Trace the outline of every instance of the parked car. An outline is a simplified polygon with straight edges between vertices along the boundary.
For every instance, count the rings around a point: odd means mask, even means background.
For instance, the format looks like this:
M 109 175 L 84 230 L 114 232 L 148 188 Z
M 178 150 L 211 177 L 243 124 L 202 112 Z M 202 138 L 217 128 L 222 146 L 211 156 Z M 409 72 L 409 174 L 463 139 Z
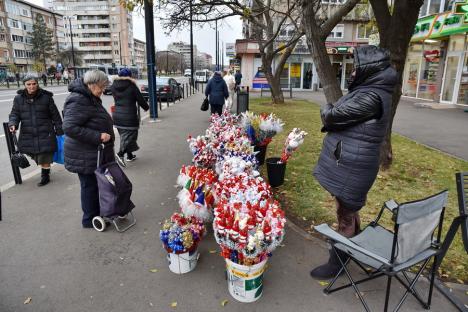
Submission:
M 186 77 L 190 77 L 191 75 L 191 69 L 186 69 L 184 73 L 185 78 Z
M 157 92 L 157 96 L 162 100 L 169 101 L 173 101 L 182 97 L 182 88 L 180 83 L 176 81 L 176 79 L 168 77 L 156 77 Z M 149 98 L 148 91 L 148 84 L 141 84 L 140 90 L 145 98 Z

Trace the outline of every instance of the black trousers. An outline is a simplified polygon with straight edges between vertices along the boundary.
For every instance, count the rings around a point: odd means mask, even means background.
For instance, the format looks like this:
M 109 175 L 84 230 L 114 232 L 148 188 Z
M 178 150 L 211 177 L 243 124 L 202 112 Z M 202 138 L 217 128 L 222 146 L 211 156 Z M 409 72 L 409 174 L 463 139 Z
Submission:
M 222 115 L 223 105 L 210 105 L 211 109 L 211 114 L 217 113 L 217 114 L 221 116 Z
M 80 182 L 81 190 L 81 203 L 83 212 L 82 225 L 84 226 L 88 226 L 92 225 L 92 219 L 96 216 L 98 216 L 100 212 L 99 197 L 97 181 L 95 174 L 78 174 Z

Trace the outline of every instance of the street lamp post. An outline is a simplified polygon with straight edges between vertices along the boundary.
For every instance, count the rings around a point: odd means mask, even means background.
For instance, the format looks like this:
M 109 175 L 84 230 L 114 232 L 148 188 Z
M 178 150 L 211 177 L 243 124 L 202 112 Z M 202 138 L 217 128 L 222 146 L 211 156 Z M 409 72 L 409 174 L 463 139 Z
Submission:
M 146 42 L 147 64 L 148 83 L 148 87 L 150 110 L 150 117 L 155 121 L 157 120 L 158 116 L 156 101 L 156 89 L 157 91 L 155 72 L 155 56 L 154 33 L 154 24 L 153 3 L 148 0 L 144 0 L 145 22 Z
M 193 12 L 192 5 L 192 0 L 190 2 L 190 45 L 191 71 L 191 83 L 193 87 L 194 85 L 194 64 L 193 45 L 193 23 L 192 16 Z
M 70 35 L 71 45 L 72 51 L 72 55 L 73 67 L 75 68 L 76 65 L 75 60 L 74 46 L 73 39 L 73 34 L 72 30 L 71 17 L 73 16 L 68 16 L 69 23 Z
M 120 63 L 121 67 L 123 65 L 122 58 L 122 52 L 121 37 L 121 31 L 119 31 L 119 49 Z
M 216 60 L 215 63 L 215 70 L 218 71 L 219 69 L 218 52 L 218 33 L 217 20 L 215 20 L 215 46 L 216 44 L 215 55 Z

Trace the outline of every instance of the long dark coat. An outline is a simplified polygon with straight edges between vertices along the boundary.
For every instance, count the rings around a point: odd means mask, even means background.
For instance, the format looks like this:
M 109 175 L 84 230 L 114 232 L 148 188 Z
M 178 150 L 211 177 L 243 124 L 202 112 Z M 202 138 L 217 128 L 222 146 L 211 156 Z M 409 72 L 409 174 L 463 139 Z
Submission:
M 317 165 L 314 170 L 314 176 L 325 189 L 337 198 L 340 203 L 346 208 L 353 211 L 357 211 L 365 205 L 367 194 L 374 182 L 379 169 L 380 148 L 388 126 L 391 109 L 392 94 L 397 80 L 396 71 L 390 66 L 389 55 L 386 50 L 372 46 L 363 46 L 355 49 L 354 56 L 356 75 L 349 88 L 349 93 L 342 97 L 335 105 L 328 104 L 321 108 L 321 114 L 323 125 L 322 131 L 328 132 L 324 139 L 321 153 Z
M 215 106 L 224 106 L 225 100 L 229 97 L 229 93 L 226 82 L 224 80 L 219 74 L 214 74 L 212 78 L 209 81 L 206 87 L 205 91 L 205 95 L 209 97 L 209 101 L 210 105 Z
M 63 135 L 62 124 L 62 120 L 53 99 L 53 93 L 39 88 L 35 97 L 30 99 L 27 96 L 27 91 L 24 89 L 18 91 L 14 99 L 13 107 L 9 116 L 9 126 L 14 126 L 20 129 L 19 142 L 19 150 L 23 153 L 33 155 L 44 153 L 51 153 L 55 151 L 57 147 L 56 139 L 56 135 Z
M 75 79 L 69 86 L 70 95 L 66 99 L 63 111 L 64 115 L 63 130 L 67 136 L 64 147 L 65 168 L 70 172 L 84 174 L 94 174 L 97 164 L 97 153 L 99 144 L 101 144 L 101 133 L 106 133 L 111 135 L 111 140 L 106 145 L 105 162 L 113 160 L 113 143 L 115 138 L 112 118 L 103 106 L 100 98 L 94 96 L 85 84 L 82 79 Z
M 138 106 L 142 108 L 146 111 L 150 108 L 147 102 L 146 102 L 133 79 L 128 77 L 118 77 L 115 78 L 111 87 L 112 94 L 114 98 L 115 110 L 112 115 L 114 121 L 114 125 L 118 128 L 133 130 L 138 130 L 140 121 L 138 115 Z

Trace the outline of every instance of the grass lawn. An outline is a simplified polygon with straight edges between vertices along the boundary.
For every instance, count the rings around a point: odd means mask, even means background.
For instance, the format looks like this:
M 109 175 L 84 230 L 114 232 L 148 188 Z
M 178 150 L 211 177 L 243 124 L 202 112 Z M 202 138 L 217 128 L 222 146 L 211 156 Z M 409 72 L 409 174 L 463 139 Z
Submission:
M 273 112 L 285 122 L 284 131 L 274 138 L 267 151 L 267 157 L 280 156 L 282 147 L 286 136 L 294 127 L 299 127 L 309 133 L 304 142 L 290 159 L 287 166 L 285 184 L 277 189 L 276 195 L 282 202 L 288 217 L 296 222 L 309 232 L 313 233 L 313 226 L 325 222 L 332 224 L 336 222 L 334 202 L 331 196 L 320 186 L 311 173 L 318 159 L 324 134 L 320 132 L 321 124 L 319 112 L 319 106 L 307 101 L 289 101 L 281 105 L 273 105 L 269 99 L 263 98 L 253 98 L 250 103 L 250 109 L 255 112 Z M 468 162 L 459 160 L 442 153 L 426 147 L 394 133 L 392 139 L 394 155 L 394 161 L 390 170 L 380 173 L 368 195 L 367 205 L 361 210 L 362 225 L 366 224 L 374 218 L 384 202 L 392 198 L 399 202 L 403 202 L 423 198 L 449 188 L 449 203 L 445 213 L 444 236 L 454 217 L 458 215 L 458 206 L 455 181 L 455 173 L 461 171 L 468 171 Z M 468 283 L 468 264 L 466 260 L 466 253 L 462 245 L 461 235 L 458 234 L 443 262 L 439 274 L 443 277 L 460 282 Z

